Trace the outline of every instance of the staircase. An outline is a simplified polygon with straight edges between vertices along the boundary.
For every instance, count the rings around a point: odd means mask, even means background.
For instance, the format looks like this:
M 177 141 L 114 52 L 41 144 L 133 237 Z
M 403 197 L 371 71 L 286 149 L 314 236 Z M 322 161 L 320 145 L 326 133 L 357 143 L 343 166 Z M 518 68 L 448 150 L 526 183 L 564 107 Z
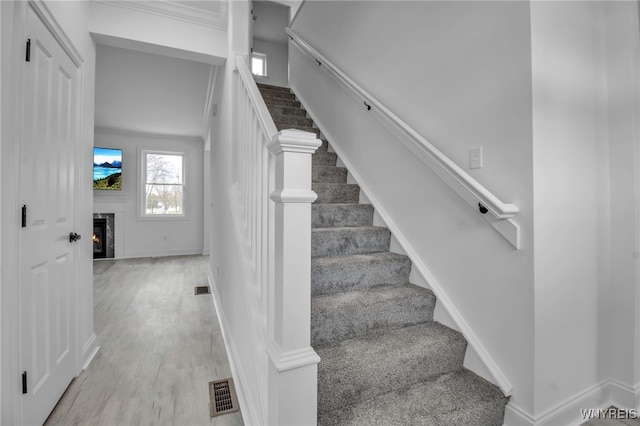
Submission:
M 312 208 L 311 344 L 322 359 L 318 367 L 318 425 L 390 425 L 477 426 L 502 425 L 507 399 L 498 388 L 462 366 L 467 342 L 460 333 L 432 320 L 436 298 L 430 290 L 409 283 L 411 263 L 407 256 L 389 252 L 391 235 L 388 228 L 373 226 L 373 206 L 359 203 L 359 185 L 347 183 L 347 169 L 336 166 L 337 155 L 329 150 L 326 139 L 312 158 L 312 188 L 318 196 Z M 265 85 L 258 85 L 278 129 L 293 128 L 320 133 L 289 89 Z

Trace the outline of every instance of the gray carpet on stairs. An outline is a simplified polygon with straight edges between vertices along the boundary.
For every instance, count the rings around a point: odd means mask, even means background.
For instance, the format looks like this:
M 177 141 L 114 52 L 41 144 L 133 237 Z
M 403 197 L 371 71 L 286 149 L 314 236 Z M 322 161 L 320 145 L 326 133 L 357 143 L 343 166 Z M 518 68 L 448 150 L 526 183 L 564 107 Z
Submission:
M 312 205 L 312 228 L 339 227 L 371 226 L 373 222 L 373 216 L 374 210 L 371 205 L 359 204 L 316 204 Z
M 336 411 L 324 414 L 318 423 L 327 426 L 340 425 L 347 426 L 395 425 L 428 426 L 503 426 L 504 408 L 507 400 L 498 388 L 466 369 L 460 369 L 413 385 L 391 390 L 385 394 Z
M 337 166 L 337 155 L 329 149 L 327 141 L 323 140 L 322 145 L 312 157 L 312 189 L 319 196 L 312 207 L 311 316 L 311 343 L 322 359 L 318 367 L 318 425 L 363 425 L 502 426 L 505 406 L 508 400 L 497 387 L 464 368 L 463 363 L 467 343 L 462 334 L 432 320 L 436 301 L 432 291 L 410 284 L 411 261 L 407 256 L 389 252 L 391 234 L 386 227 L 373 226 L 373 206 L 359 204 L 360 190 L 359 185 L 347 184 L 348 170 Z M 310 131 L 321 136 L 291 91 L 286 88 L 258 85 L 279 130 L 293 128 Z
M 311 306 L 312 313 L 311 320 L 311 342 L 313 347 L 318 348 L 344 340 L 362 336 L 380 329 L 388 329 L 399 328 L 432 321 L 435 302 L 435 297 L 430 290 L 406 283 L 401 285 L 385 285 L 358 291 L 349 291 L 317 296 L 312 299 Z
M 317 183 L 346 183 L 347 175 L 347 169 L 342 167 L 328 166 L 314 165 L 312 171 L 312 182 Z
M 404 284 L 409 282 L 409 276 L 411 269 L 411 263 L 407 256 L 388 252 L 363 254 L 340 257 L 313 258 L 311 272 L 311 289 L 312 295 L 328 294 L 343 291 L 360 290 L 387 284 Z
M 389 250 L 391 234 L 387 228 L 383 227 L 333 227 L 331 228 L 317 228 L 312 231 L 311 248 L 312 257 L 331 257 L 358 254 L 363 254 L 381 252 Z
M 330 183 L 312 183 L 312 190 L 316 193 L 318 197 L 315 203 L 320 204 L 357 204 L 359 200 L 360 187 L 356 184 Z
M 436 322 L 428 322 L 403 328 L 390 330 L 385 329 L 360 337 L 342 341 L 330 346 L 320 348 L 316 351 L 323 361 L 318 367 L 318 407 L 321 415 L 325 412 L 333 411 L 385 393 L 389 389 L 401 388 L 462 367 L 467 342 L 459 333 Z M 368 370 L 373 374 L 361 374 Z

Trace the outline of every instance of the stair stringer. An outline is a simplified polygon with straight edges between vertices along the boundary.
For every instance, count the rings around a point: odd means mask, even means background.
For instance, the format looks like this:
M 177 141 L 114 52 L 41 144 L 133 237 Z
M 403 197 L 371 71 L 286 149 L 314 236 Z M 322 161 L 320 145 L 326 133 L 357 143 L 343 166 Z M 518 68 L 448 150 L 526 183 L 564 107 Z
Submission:
M 434 319 L 462 333 L 468 344 L 465 356 L 465 367 L 499 387 L 506 396 L 512 396 L 513 386 L 467 322 L 448 296 L 438 281 L 422 261 L 394 221 L 389 216 L 366 183 L 361 179 L 351 163 L 338 146 L 332 143 L 334 139 L 319 119 L 309 109 L 305 107 L 307 114 L 313 121 L 338 157 L 338 161 L 348 169 L 348 182 L 350 178 L 360 186 L 361 201 L 372 204 L 375 210 L 374 217 L 379 217 L 391 232 L 393 241 L 401 248 L 401 253 L 407 255 L 412 263 L 411 279 L 415 279 L 414 284 L 430 289 L 435 295 L 437 300 L 436 305 L 437 319 L 434 312 Z M 308 105 L 304 98 L 295 92 L 296 97 L 303 106 Z M 392 252 L 394 246 L 392 242 Z

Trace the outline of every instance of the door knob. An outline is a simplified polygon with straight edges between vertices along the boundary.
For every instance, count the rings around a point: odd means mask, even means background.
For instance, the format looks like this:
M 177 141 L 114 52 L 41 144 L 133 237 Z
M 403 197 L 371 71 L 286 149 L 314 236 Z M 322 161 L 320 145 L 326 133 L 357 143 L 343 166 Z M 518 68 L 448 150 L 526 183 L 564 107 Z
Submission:
M 69 242 L 75 242 L 81 239 L 81 235 L 78 234 L 74 232 L 71 232 L 69 236 Z

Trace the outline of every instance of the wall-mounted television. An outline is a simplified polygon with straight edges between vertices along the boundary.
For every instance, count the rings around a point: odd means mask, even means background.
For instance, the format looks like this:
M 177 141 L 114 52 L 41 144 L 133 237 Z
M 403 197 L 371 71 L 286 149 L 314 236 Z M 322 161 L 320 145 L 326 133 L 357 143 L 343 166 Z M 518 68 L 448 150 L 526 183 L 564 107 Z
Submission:
M 93 186 L 94 190 L 122 190 L 122 150 L 120 149 L 94 147 L 93 172 Z

